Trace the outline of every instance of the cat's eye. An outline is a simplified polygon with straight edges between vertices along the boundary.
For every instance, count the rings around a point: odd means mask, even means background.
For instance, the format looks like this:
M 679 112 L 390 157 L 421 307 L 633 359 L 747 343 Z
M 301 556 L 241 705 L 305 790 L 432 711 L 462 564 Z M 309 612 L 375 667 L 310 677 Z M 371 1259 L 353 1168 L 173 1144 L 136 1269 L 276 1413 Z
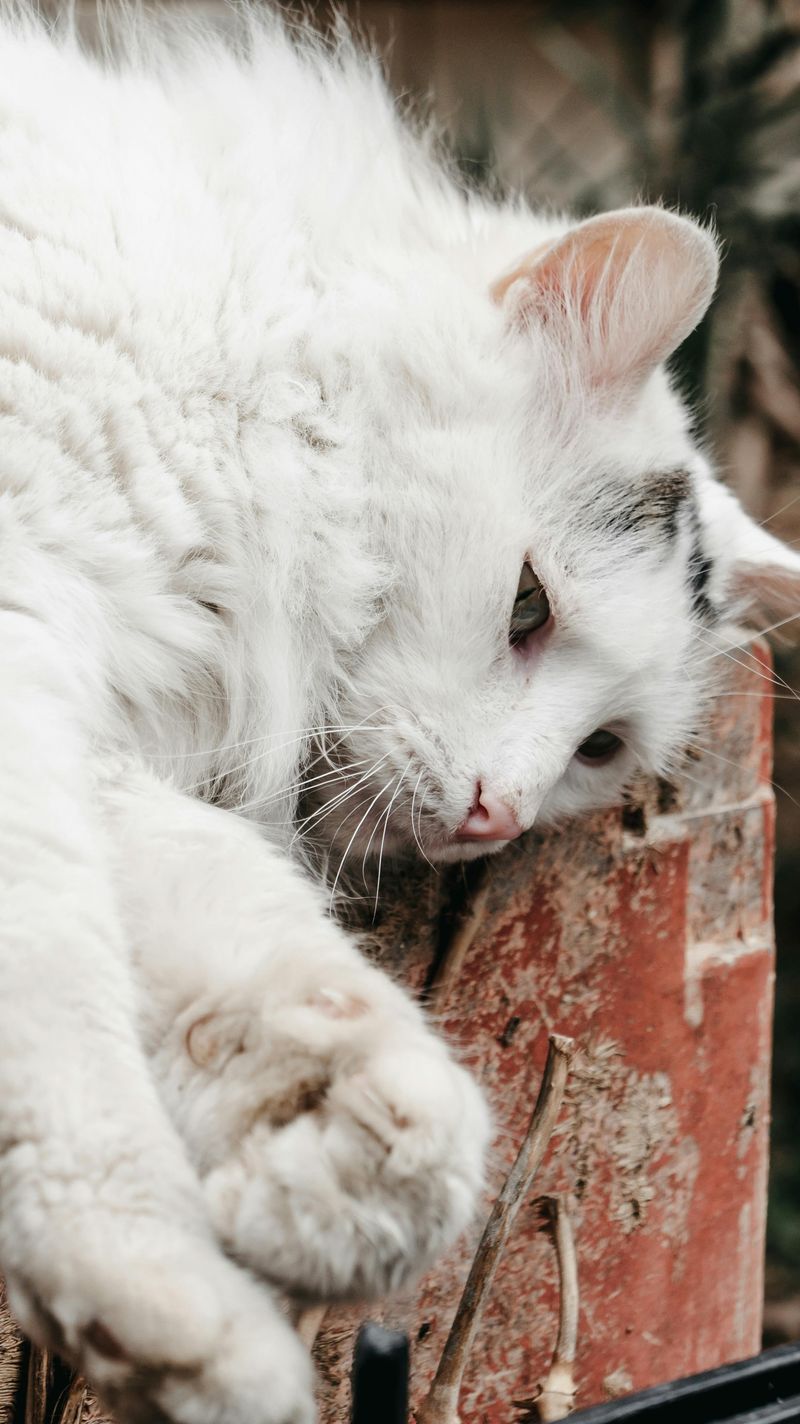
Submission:
M 598 729 L 582 742 L 578 748 L 578 754 L 587 760 L 594 761 L 607 759 L 620 750 L 623 744 L 620 738 L 614 733 L 605 729 Z
M 512 646 L 520 643 L 532 633 L 546 624 L 550 617 L 550 607 L 547 594 L 540 580 L 527 561 L 523 566 L 515 599 L 509 630 L 509 640 Z

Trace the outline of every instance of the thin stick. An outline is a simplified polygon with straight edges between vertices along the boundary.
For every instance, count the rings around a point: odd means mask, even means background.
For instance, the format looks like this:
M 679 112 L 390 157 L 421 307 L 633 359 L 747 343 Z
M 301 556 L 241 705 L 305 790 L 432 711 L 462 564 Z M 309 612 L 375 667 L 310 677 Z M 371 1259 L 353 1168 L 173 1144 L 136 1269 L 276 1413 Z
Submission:
M 458 1403 L 464 1373 L 484 1304 L 503 1250 L 507 1242 L 518 1210 L 529 1192 L 548 1145 L 559 1114 L 575 1044 L 571 1038 L 551 1033 L 545 1067 L 535 1107 L 528 1128 L 513 1165 L 492 1210 L 473 1261 L 451 1329 L 430 1390 L 417 1415 L 417 1424 L 459 1424 Z
M 27 1350 L 20 1333 L 8 1311 L 4 1283 L 0 1279 L 0 1424 L 16 1424 L 21 1413 L 22 1377 Z
M 325 1316 L 328 1309 L 328 1304 L 319 1304 L 307 1308 L 300 1312 L 295 1323 L 296 1332 L 301 1340 L 309 1350 L 313 1347 Z
M 545 1424 L 551 1424 L 568 1416 L 574 1408 L 576 1390 L 573 1369 L 576 1351 L 579 1304 L 579 1294 L 576 1253 L 571 1222 L 564 1200 L 558 1196 L 547 1199 L 552 1218 L 560 1284 L 560 1302 L 558 1335 L 550 1369 L 542 1384 L 536 1403 L 540 1420 Z
M 29 1348 L 27 1378 L 24 1409 L 24 1424 L 44 1424 L 49 1412 L 50 1398 L 50 1387 L 53 1373 L 52 1358 L 50 1351 L 30 1343 Z
M 72 1380 L 54 1424 L 81 1424 L 87 1399 L 88 1390 L 85 1381 L 79 1376 L 75 1376 Z

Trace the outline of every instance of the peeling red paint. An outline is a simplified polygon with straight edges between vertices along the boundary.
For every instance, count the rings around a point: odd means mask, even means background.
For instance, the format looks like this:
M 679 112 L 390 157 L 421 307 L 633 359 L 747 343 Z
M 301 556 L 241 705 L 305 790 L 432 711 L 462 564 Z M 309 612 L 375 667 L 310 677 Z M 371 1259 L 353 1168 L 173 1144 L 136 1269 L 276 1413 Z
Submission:
M 574 1035 L 581 1047 L 564 1111 L 540 1177 L 539 1191 L 569 1193 L 576 1232 L 581 1292 L 577 1380 L 581 1405 L 750 1354 L 760 1344 L 773 971 L 771 896 L 774 815 L 770 782 L 770 716 L 763 649 L 752 671 L 734 670 L 741 695 L 722 698 L 703 753 L 675 783 L 645 784 L 636 806 L 544 838 L 530 837 L 491 863 L 485 917 L 440 1011 L 444 1027 L 487 1087 L 499 1127 L 489 1175 L 494 1194 L 513 1158 L 536 1094 L 550 1029 Z M 532 1202 L 520 1214 L 512 1245 L 497 1274 L 461 1402 L 463 1424 L 511 1424 L 513 1400 L 530 1395 L 549 1365 L 557 1319 L 557 1275 L 552 1246 Z M 414 1401 L 422 1398 L 448 1332 L 480 1224 L 472 1235 L 408 1297 L 371 1312 L 412 1332 Z M 396 873 L 388 913 L 378 931 L 383 959 L 419 988 L 437 954 L 438 916 L 449 886 L 421 871 Z M 346 1388 L 353 1329 L 365 1310 L 331 1312 L 319 1343 L 322 1417 L 327 1424 L 346 1418 Z

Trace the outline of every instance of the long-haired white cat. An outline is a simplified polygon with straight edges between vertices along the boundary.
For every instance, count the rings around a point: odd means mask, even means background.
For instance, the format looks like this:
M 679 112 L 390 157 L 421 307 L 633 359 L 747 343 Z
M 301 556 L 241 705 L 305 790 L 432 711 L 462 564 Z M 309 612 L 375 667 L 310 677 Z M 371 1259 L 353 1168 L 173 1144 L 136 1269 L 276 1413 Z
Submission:
M 797 606 L 800 560 L 750 523 L 710 473 L 661 366 L 705 312 L 718 270 L 714 239 L 687 218 L 643 206 L 572 224 L 466 194 L 396 113 L 372 64 L 263 19 L 246 21 L 237 45 L 201 33 L 181 44 L 132 26 L 126 58 L 90 59 L 71 36 L 7 12 L 0 45 L 0 1263 L 22 1326 L 76 1361 L 124 1419 L 199 1424 L 299 1424 L 314 1417 L 309 1366 L 271 1287 L 309 1298 L 381 1293 L 431 1261 L 471 1217 L 489 1127 L 481 1096 L 406 995 L 361 958 L 292 854 L 298 821 L 335 869 L 357 855 L 421 853 L 434 862 L 486 853 L 538 823 L 614 802 L 636 768 L 668 769 L 697 721 L 722 620 Z

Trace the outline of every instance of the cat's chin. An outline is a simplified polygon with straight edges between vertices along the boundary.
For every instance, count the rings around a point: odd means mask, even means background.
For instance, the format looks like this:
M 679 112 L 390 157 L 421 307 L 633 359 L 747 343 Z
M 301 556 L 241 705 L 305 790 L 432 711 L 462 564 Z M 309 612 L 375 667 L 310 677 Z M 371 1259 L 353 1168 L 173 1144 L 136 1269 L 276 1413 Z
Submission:
M 475 860 L 496 854 L 506 848 L 512 842 L 508 841 L 495 842 L 452 840 L 438 845 L 425 847 L 425 857 L 434 864 L 448 864 Z M 412 844 L 408 850 L 416 849 Z
M 497 854 L 510 845 L 511 841 L 492 842 L 475 840 L 471 841 L 443 839 L 437 843 L 426 843 L 421 846 L 413 841 L 407 841 L 392 837 L 391 842 L 388 838 L 382 849 L 384 857 L 399 861 L 418 860 L 422 859 L 435 866 L 471 861 Z M 369 860 L 376 864 L 379 856 L 373 853 Z

